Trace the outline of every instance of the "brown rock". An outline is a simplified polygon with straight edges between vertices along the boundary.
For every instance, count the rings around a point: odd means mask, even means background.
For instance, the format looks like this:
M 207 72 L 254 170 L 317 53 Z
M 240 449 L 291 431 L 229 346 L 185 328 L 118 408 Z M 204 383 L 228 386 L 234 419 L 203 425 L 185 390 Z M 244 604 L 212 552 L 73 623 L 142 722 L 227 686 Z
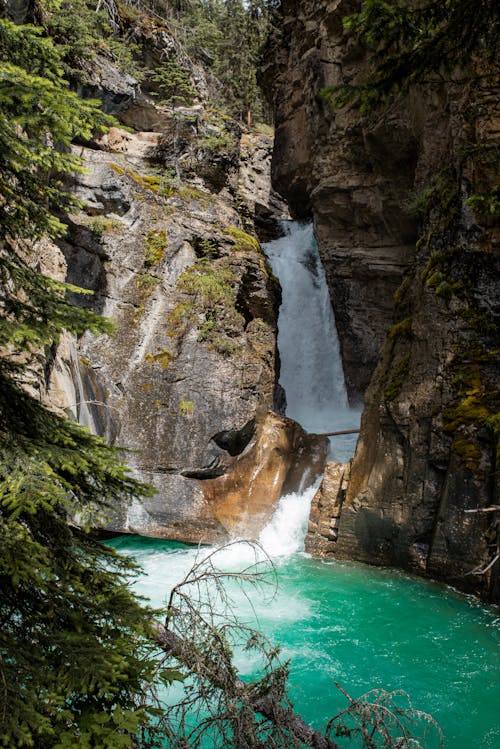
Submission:
M 297 422 L 274 413 L 270 413 L 258 418 L 253 438 L 241 454 L 235 458 L 222 476 L 203 482 L 204 498 L 208 506 L 207 511 L 218 520 L 230 536 L 256 538 L 273 513 L 281 496 L 308 488 L 323 471 L 328 445 L 327 439 L 320 436 L 307 434 Z
M 309 523 L 305 541 L 305 551 L 319 557 L 334 555 L 336 542 L 338 537 L 338 525 L 348 483 L 350 466 L 346 464 L 337 462 L 329 462 L 326 466 L 323 480 L 312 501 Z
M 499 222 L 493 215 L 471 210 L 470 195 L 491 191 L 497 183 L 494 167 L 486 155 L 498 146 L 498 80 L 477 78 L 473 86 L 449 81 L 431 89 L 415 91 L 366 117 L 354 107 L 331 111 L 320 92 L 326 86 L 362 79 L 365 53 L 343 32 L 342 17 L 359 9 L 352 0 L 284 0 L 282 30 L 274 37 L 272 58 L 265 73 L 276 107 L 276 146 L 273 162 L 275 185 L 288 199 L 295 216 L 314 216 L 317 238 L 332 295 L 350 395 L 364 389 L 378 364 L 365 397 L 366 408 L 335 544 L 330 537 L 326 553 L 377 564 L 395 565 L 433 576 L 494 601 L 500 600 L 499 476 L 498 453 L 500 298 Z M 317 499 L 313 511 L 314 538 L 328 538 L 328 522 L 321 529 L 323 507 L 328 521 L 337 491 L 335 486 Z M 426 203 L 427 218 L 417 246 L 415 221 L 408 206 L 417 195 Z M 393 292 L 404 274 L 405 279 L 394 298 Z M 459 75 L 475 77 L 474 69 Z

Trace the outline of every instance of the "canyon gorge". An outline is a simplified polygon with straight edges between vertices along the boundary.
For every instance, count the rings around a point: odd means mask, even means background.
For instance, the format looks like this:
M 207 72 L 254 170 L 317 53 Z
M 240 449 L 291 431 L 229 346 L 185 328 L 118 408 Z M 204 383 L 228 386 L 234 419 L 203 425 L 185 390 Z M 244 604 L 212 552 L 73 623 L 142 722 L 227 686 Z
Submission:
M 277 319 L 282 293 L 260 244 L 279 238 L 288 219 L 312 222 L 333 305 L 348 398 L 353 407 L 364 402 L 360 435 L 353 461 L 328 463 L 323 483 L 315 498 L 305 548 L 313 554 L 401 568 L 448 582 L 493 602 L 500 599 L 498 542 L 498 225 L 472 208 L 469 196 L 494 184 L 495 172 L 472 146 L 496 147 L 499 134 L 498 103 L 490 81 L 473 86 L 452 80 L 435 87 L 411 89 L 405 97 L 364 115 L 355 106 L 333 109 L 324 89 L 362 77 L 367 56 L 341 22 L 357 5 L 349 0 L 284 0 L 263 56 L 260 77 L 274 112 L 275 133 L 265 126 L 250 132 L 209 105 L 210 78 L 199 64 L 189 70 L 198 101 L 190 106 L 163 106 L 108 60 L 97 57 L 84 95 L 98 97 L 118 121 L 105 135 L 73 145 L 86 167 L 70 187 L 84 207 L 69 216 L 66 238 L 40 246 L 40 262 L 47 273 L 93 291 L 93 296 L 74 295 L 84 305 L 115 320 L 113 336 L 64 337 L 49 353 L 40 390 L 47 403 L 124 449 L 136 476 L 156 487 L 157 494 L 130 504 L 118 502 L 102 526 L 108 531 L 133 533 L 194 543 L 217 543 L 235 535 L 257 537 L 284 494 L 311 486 L 324 472 L 328 440 L 286 416 L 286 391 L 278 382 Z M 176 43 L 166 28 L 152 19 L 143 26 L 140 42 L 149 56 L 159 58 Z M 332 422 L 315 431 L 328 432 L 343 427 Z M 418 202 L 427 204 L 424 220 L 418 213 Z
M 0 746 L 10 749 L 291 749 L 444 749 L 497 749 L 499 744 L 500 464 L 499 314 L 500 12 L 493 0 L 128 0 L 0 0 L 0 705 Z

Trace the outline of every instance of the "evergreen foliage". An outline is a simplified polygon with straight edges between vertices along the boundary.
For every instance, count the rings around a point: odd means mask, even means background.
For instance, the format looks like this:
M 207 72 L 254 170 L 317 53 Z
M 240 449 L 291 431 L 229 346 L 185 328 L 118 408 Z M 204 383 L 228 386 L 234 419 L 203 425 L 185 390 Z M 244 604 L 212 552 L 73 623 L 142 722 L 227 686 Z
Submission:
M 442 84 L 452 73 L 455 80 L 493 77 L 499 73 L 500 26 L 500 11 L 496 0 L 436 0 L 421 3 L 380 0 L 366 0 L 361 11 L 344 19 L 344 26 L 368 49 L 368 68 L 365 80 L 358 84 L 350 84 L 333 87 L 324 92 L 337 106 L 357 101 L 365 112 L 392 97 L 406 94 L 413 85 Z
M 272 19 L 279 3 L 274 0 L 147 0 L 138 4 L 129 0 L 120 3 L 110 2 L 96 4 L 83 0 L 37 0 L 36 19 L 61 51 L 61 60 L 65 74 L 72 79 L 85 82 L 90 61 L 99 53 L 115 61 L 121 69 L 144 81 L 147 88 L 158 95 L 164 104 L 191 104 L 196 95 L 188 63 L 197 62 L 209 67 L 221 84 L 221 104 L 228 107 L 233 115 L 243 120 L 260 119 L 266 116 L 264 101 L 256 81 L 260 50 L 268 35 Z M 139 40 L 150 23 L 160 30 L 165 23 L 165 29 L 171 31 L 180 46 L 151 71 L 144 67 Z
M 93 101 L 83 101 L 70 91 L 62 75 L 60 56 L 49 39 L 42 38 L 39 30 L 32 26 L 22 27 L 0 20 L 0 308 L 2 316 L 0 331 L 0 348 L 11 355 L 36 345 L 51 344 L 63 328 L 79 334 L 87 328 L 109 332 L 111 327 L 109 323 L 70 304 L 66 297 L 67 286 L 39 274 L 31 244 L 43 236 L 60 237 L 66 230 L 60 218 L 61 212 L 77 204 L 74 198 L 62 189 L 61 175 L 81 168 L 79 159 L 68 150 L 72 137 L 90 138 L 93 127 L 102 127 L 107 120 Z M 3 357 L 0 366 L 12 368 L 13 364 Z
M 65 73 L 71 79 L 86 82 L 88 77 L 86 72 L 89 62 L 99 53 L 115 61 L 121 70 L 140 77 L 140 71 L 134 60 L 134 55 L 137 51 L 136 45 L 126 34 L 122 35 L 118 23 L 119 19 L 114 1 L 107 3 L 97 3 L 84 0 L 37 0 L 35 16 L 36 20 L 57 46 L 60 52 Z M 105 8 L 114 8 L 117 18 L 111 18 Z
M 277 3 L 273 0 L 186 0 L 186 2 L 160 3 L 155 6 L 163 11 L 176 29 L 191 57 L 209 66 L 222 85 L 224 99 L 232 114 L 242 120 L 259 119 L 265 116 L 265 104 L 256 80 L 256 76 L 261 48 L 267 37 Z
M 125 500 L 149 491 L 130 477 L 117 452 L 79 425 L 49 411 L 22 386 L 33 378 L 30 370 L 38 352 L 57 341 L 63 328 L 77 334 L 87 329 L 109 333 L 111 323 L 68 303 L 67 292 L 75 289 L 42 275 L 37 268 L 37 240 L 44 235 L 59 237 L 65 230 L 59 214 L 74 202 L 62 189 L 61 175 L 79 167 L 79 161 L 68 149 L 73 136 L 89 137 L 94 126 L 102 126 L 106 120 L 93 102 L 83 102 L 69 90 L 62 75 L 61 57 L 54 45 L 32 26 L 19 27 L 0 20 L 0 550 L 0 746 L 48 748 L 57 747 L 132 747 L 134 734 L 150 719 L 149 707 L 141 702 L 143 684 L 151 678 L 152 664 L 144 659 L 148 615 L 125 585 L 134 566 L 91 538 L 82 528 L 118 496 Z
M 191 104 L 196 96 L 196 91 L 191 82 L 190 76 L 187 70 L 182 67 L 177 61 L 172 59 L 166 61 L 152 73 L 148 80 L 155 86 L 157 94 L 161 103 L 170 104 Z

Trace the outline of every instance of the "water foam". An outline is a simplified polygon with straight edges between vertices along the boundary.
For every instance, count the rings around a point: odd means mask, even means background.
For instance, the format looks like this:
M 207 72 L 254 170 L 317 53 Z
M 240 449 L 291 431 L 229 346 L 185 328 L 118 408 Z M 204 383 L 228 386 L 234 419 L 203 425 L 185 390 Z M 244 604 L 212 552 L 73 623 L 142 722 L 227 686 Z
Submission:
M 301 493 L 293 493 L 282 497 L 271 519 L 262 531 L 259 537 L 259 542 L 271 558 L 288 557 L 302 550 L 309 514 L 312 499 L 317 489 L 317 484 Z

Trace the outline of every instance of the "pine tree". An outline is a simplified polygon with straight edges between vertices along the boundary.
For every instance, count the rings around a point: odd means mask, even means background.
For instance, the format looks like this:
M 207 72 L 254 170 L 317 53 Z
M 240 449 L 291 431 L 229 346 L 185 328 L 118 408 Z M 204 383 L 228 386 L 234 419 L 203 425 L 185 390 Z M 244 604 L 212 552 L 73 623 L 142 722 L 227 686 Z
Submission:
M 178 32 L 182 36 L 188 52 L 194 59 L 201 59 L 206 65 L 210 65 L 224 92 L 224 103 L 235 117 L 245 122 L 263 117 L 263 100 L 256 78 L 260 52 L 269 32 L 272 15 L 277 5 L 273 0 L 187 0 L 174 3 L 170 9 L 170 16 L 177 25 Z M 163 12 L 169 13 L 166 7 Z
M 106 119 L 93 102 L 83 102 L 69 90 L 62 75 L 61 53 L 34 27 L 0 21 L 0 727 L 0 746 L 48 748 L 74 746 L 131 747 L 139 727 L 149 722 L 148 706 L 142 703 L 142 687 L 151 677 L 152 663 L 144 658 L 148 615 L 125 585 L 134 566 L 91 538 L 81 527 L 87 518 L 103 512 L 110 500 L 141 495 L 148 490 L 130 477 L 117 452 L 81 426 L 49 411 L 23 388 L 35 353 L 56 342 L 63 328 L 77 334 L 87 329 L 110 332 L 110 323 L 69 303 L 67 296 L 69 287 L 42 275 L 37 268 L 37 240 L 43 236 L 58 237 L 65 231 L 60 214 L 74 203 L 62 187 L 62 175 L 81 167 L 69 148 L 72 137 L 89 138 L 94 127 L 102 126 Z

